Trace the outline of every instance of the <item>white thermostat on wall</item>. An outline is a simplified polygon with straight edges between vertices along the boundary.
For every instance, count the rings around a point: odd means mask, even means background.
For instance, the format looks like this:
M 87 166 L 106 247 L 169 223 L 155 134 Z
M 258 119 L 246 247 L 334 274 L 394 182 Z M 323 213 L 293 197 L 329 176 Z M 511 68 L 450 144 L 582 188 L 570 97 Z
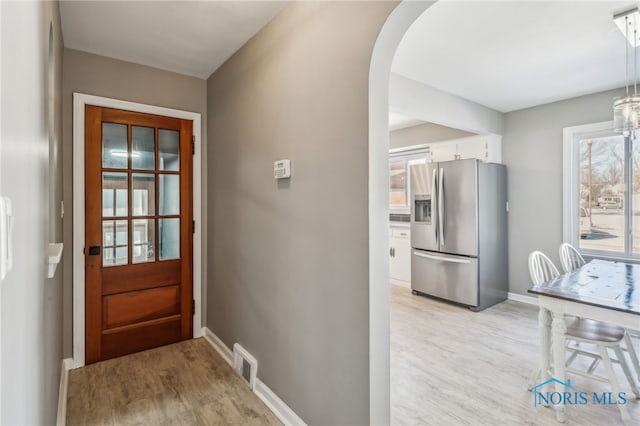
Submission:
M 279 179 L 290 178 L 291 174 L 290 164 L 290 160 L 285 159 L 283 160 L 279 160 L 274 162 L 274 178 Z

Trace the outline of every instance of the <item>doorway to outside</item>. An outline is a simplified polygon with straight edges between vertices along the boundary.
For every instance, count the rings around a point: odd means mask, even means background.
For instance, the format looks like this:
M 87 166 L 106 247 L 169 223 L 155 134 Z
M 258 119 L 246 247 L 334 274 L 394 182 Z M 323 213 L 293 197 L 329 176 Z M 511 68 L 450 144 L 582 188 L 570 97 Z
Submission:
M 192 300 L 192 122 L 188 120 L 91 106 L 85 106 L 85 294 L 86 300 L 85 331 L 86 337 L 85 360 L 87 364 L 191 338 L 192 334 L 192 315 L 195 304 Z
M 183 340 L 202 336 L 201 310 L 201 217 L 200 114 L 74 93 L 74 257 L 73 368 L 99 361 Z

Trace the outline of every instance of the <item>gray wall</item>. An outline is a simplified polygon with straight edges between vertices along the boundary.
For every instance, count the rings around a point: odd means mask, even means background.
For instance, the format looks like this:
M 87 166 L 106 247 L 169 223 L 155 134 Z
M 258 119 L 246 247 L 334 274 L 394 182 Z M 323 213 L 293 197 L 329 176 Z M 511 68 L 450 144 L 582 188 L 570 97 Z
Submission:
M 1 77 L 0 194 L 12 198 L 14 219 L 14 267 L 1 284 L 1 402 L 2 415 L 0 423 L 23 425 L 55 424 L 62 353 L 62 271 L 58 271 L 55 278 L 48 280 L 45 262 L 47 243 L 61 240 L 62 228 L 59 212 L 61 196 L 61 176 L 60 172 L 62 40 L 57 2 L 2 2 L 0 6 L 2 18 L 0 26 L 2 59 Z M 50 27 L 52 36 L 51 51 L 49 41 Z
M 390 149 L 399 148 L 447 140 L 460 138 L 474 135 L 475 134 L 461 130 L 432 123 L 426 123 L 419 125 L 396 130 L 390 132 Z
M 210 145 L 209 156 L 209 260 L 212 264 L 209 275 L 207 326 L 230 347 L 238 341 L 259 361 L 258 377 L 309 424 L 367 425 L 369 417 L 368 178 L 368 74 L 372 49 L 378 32 L 395 3 L 387 2 L 293 2 L 210 77 L 207 83 Z M 279 181 L 273 179 L 273 161 L 284 158 L 291 159 L 292 179 Z
M 63 126 L 64 138 L 63 145 L 65 214 L 64 221 L 64 240 L 67 254 L 64 265 L 64 355 L 69 358 L 72 354 L 72 222 L 73 178 L 72 171 L 73 157 L 72 124 L 73 93 L 76 92 L 165 107 L 201 113 L 203 126 L 202 131 L 203 185 L 207 182 L 207 169 L 206 164 L 207 148 L 206 81 L 196 78 L 70 49 L 64 49 L 63 94 Z M 203 260 L 203 301 L 206 299 L 206 270 L 207 262 Z M 207 195 L 206 191 L 202 194 L 203 200 L 202 217 L 206 217 Z M 207 259 L 206 239 L 203 249 L 203 259 Z M 206 222 L 202 226 L 203 236 L 207 233 Z M 203 317 L 206 313 L 206 304 L 203 302 Z
M 559 267 L 558 248 L 562 241 L 562 136 L 563 128 L 573 126 L 612 120 L 612 102 L 614 97 L 623 93 L 619 89 L 570 99 L 505 114 L 505 133 L 503 139 L 503 161 L 508 167 L 508 189 L 510 209 L 509 218 L 509 287 L 511 292 L 524 294 L 531 285 L 527 265 L 528 254 L 535 249 L 545 252 Z

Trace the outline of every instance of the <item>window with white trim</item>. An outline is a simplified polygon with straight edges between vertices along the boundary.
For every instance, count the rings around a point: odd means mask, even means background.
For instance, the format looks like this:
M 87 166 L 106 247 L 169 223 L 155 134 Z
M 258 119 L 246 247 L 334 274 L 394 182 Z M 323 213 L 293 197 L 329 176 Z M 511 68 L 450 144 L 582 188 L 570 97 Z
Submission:
M 563 214 L 564 240 L 575 246 L 582 253 L 588 255 L 618 258 L 640 258 L 640 141 L 613 131 L 613 121 L 568 128 L 564 129 L 564 171 Z
M 410 167 L 414 164 L 425 163 L 430 155 L 429 150 L 425 145 L 412 147 L 390 150 L 389 161 L 389 191 L 390 211 L 393 213 L 410 213 Z

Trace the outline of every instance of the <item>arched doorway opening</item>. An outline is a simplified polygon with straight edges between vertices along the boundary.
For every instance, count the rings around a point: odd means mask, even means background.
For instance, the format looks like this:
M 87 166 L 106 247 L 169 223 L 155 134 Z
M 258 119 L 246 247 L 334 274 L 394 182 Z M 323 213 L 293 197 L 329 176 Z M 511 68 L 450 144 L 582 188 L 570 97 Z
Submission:
M 434 3 L 428 2 L 401 1 L 389 16 L 376 41 L 372 54 L 369 76 L 369 314 L 369 358 L 370 425 L 390 424 L 390 307 L 388 287 L 389 265 L 387 253 L 389 245 L 387 228 L 389 211 L 388 194 L 388 166 L 389 132 L 388 120 L 389 108 L 389 83 L 392 61 L 399 43 L 406 32 L 414 21 Z

